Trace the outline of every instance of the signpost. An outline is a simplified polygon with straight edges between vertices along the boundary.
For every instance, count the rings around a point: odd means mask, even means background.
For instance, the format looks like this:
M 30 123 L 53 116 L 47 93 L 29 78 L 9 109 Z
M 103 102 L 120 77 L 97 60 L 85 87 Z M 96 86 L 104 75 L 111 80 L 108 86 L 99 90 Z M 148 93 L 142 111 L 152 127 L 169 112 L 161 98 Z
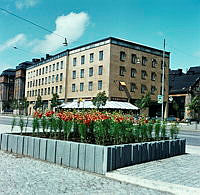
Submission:
M 157 98 L 157 102 L 160 104 L 162 104 L 163 100 L 163 96 L 162 95 L 158 95 Z

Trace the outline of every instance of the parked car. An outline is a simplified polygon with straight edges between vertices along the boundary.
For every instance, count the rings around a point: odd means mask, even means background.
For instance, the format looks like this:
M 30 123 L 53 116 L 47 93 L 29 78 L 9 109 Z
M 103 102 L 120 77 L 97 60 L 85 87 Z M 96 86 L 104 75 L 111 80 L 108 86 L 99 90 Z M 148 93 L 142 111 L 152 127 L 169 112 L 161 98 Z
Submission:
M 173 116 L 169 116 L 166 120 L 166 121 L 171 122 L 177 122 L 179 120 L 177 118 Z

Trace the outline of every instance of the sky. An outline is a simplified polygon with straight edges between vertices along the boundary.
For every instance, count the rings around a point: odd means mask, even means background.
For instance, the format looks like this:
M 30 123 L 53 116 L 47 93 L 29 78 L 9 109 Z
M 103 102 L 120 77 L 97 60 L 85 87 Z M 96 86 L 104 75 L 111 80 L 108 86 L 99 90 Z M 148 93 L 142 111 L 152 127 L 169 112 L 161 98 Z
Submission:
M 34 58 L 39 58 L 44 57 L 46 53 L 55 54 L 69 48 L 75 47 L 111 36 L 128 40 L 163 50 L 163 39 L 166 38 L 166 50 L 171 52 L 170 61 L 170 69 L 176 69 L 181 68 L 185 71 L 192 66 L 200 66 L 200 0 L 106 0 L 0 0 L 0 7 L 31 21 L 47 29 L 48 31 L 43 30 L 33 25 L 0 10 L 0 73 L 7 68 L 14 68 L 20 63 L 26 61 L 30 61 Z M 68 47 L 62 45 L 65 36 L 69 42 Z

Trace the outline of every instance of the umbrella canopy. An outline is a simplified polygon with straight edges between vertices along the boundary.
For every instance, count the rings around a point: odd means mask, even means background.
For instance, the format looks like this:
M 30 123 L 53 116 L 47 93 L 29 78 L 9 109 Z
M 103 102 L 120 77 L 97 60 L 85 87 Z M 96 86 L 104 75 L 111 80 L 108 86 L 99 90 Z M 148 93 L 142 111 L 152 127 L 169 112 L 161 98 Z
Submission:
M 126 102 L 114 101 L 107 101 L 105 106 L 101 106 L 100 108 L 107 109 L 114 109 L 131 110 L 138 110 L 139 108 L 135 106 L 130 103 Z M 63 104 L 58 107 L 60 107 L 64 109 L 70 109 L 77 108 L 75 109 L 82 108 L 97 108 L 97 107 L 93 105 L 92 101 L 83 101 L 79 103 L 77 102 L 63 103 Z

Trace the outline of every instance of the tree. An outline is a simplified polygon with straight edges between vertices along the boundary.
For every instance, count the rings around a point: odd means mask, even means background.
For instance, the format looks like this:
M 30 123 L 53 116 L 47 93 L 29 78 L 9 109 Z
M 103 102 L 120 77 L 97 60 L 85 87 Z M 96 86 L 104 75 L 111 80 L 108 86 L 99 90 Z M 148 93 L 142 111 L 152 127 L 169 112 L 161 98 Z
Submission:
M 151 98 L 150 93 L 147 93 L 147 94 L 140 99 L 139 98 L 136 102 L 136 104 L 142 111 L 142 109 L 146 110 L 145 109 L 150 107 L 151 103 Z
M 198 96 L 195 96 L 192 100 L 190 104 L 188 104 L 188 108 L 189 110 L 194 112 L 194 115 L 197 114 L 199 119 L 200 115 L 200 95 L 196 95 Z
M 59 99 L 59 95 L 56 93 L 54 94 L 53 95 L 53 96 L 51 100 L 51 109 L 53 109 L 53 108 L 58 106 L 59 105 L 60 105 Z
M 11 102 L 10 106 L 12 110 L 14 110 L 18 109 L 18 105 L 19 107 L 18 102 L 16 99 L 13 99 Z
M 94 99 L 93 97 L 92 103 L 93 101 L 93 105 L 97 107 L 98 110 L 101 106 L 105 106 L 106 104 L 107 99 L 108 101 L 108 97 L 106 95 L 105 91 L 101 92 L 100 91 Z
M 33 110 L 38 110 L 36 109 L 44 107 L 43 106 L 43 102 L 41 96 L 39 96 L 41 95 L 37 96 L 37 99 L 33 108 L 35 109 Z

